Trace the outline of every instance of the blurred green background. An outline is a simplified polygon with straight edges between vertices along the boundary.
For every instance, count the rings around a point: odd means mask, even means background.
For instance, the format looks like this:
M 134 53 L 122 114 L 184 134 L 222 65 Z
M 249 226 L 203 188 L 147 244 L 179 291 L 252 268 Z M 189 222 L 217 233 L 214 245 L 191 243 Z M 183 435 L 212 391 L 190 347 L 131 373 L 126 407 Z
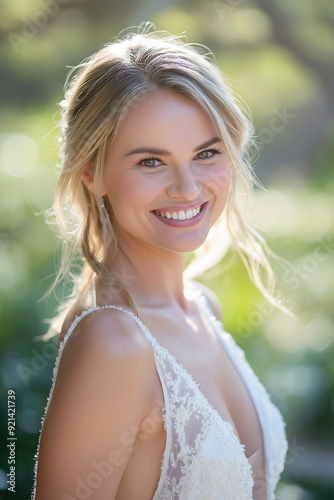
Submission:
M 50 386 L 57 338 L 45 343 L 33 339 L 46 331 L 45 319 L 53 316 L 57 302 L 54 296 L 41 302 L 41 298 L 51 283 L 59 257 L 59 247 L 53 225 L 45 225 L 44 211 L 51 206 L 57 175 L 57 135 L 58 107 L 67 71 L 129 26 L 135 26 L 144 21 L 153 21 L 158 29 L 178 33 L 186 32 L 189 41 L 203 43 L 214 51 L 219 65 L 229 77 L 236 92 L 247 102 L 253 113 L 260 153 L 255 170 L 268 192 L 257 191 L 249 211 L 250 219 L 265 235 L 272 249 L 291 263 L 275 264 L 282 300 L 297 315 L 295 319 L 272 309 L 252 286 L 242 265 L 231 251 L 217 268 L 200 278 L 218 293 L 223 304 L 225 328 L 232 333 L 283 414 L 287 424 L 289 447 L 287 465 L 277 492 L 277 500 L 334 499 L 334 329 L 333 325 L 334 269 L 334 4 L 331 0 L 226 0 L 192 1 L 142 0 L 0 0 L 1 115 L 0 128 L 0 237 L 1 413 L 0 498 L 28 499 L 33 481 L 33 462 L 41 420 Z M 16 391 L 16 493 L 7 492 L 7 392 L 10 388 Z

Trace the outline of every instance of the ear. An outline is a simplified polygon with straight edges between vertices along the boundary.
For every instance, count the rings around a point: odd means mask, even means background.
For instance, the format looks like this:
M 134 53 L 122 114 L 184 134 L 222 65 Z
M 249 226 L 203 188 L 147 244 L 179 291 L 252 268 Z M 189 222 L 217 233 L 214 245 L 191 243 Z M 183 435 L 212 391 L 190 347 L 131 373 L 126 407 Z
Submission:
M 81 179 L 84 184 L 89 191 L 95 194 L 94 177 L 93 167 L 92 162 L 90 162 L 84 167 L 83 171 L 81 175 Z M 103 197 L 106 193 L 105 186 L 104 188 L 104 184 L 102 181 L 102 190 L 101 194 Z

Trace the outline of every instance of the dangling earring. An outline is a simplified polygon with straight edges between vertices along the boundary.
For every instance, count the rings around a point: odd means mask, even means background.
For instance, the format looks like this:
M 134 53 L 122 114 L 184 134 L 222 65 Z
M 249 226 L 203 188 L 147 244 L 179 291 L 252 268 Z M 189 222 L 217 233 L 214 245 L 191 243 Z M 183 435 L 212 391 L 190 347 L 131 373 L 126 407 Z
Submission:
M 101 200 L 101 204 L 100 206 L 102 211 L 104 215 L 104 221 L 107 225 L 108 224 L 110 223 L 110 219 L 109 214 L 105 206 L 104 201 L 102 196 Z

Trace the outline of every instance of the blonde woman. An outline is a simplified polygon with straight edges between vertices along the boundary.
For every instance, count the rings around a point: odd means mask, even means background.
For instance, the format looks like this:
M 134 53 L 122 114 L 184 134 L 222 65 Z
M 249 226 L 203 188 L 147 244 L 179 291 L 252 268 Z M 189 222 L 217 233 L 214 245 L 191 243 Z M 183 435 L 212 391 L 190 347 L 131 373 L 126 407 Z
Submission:
M 59 318 L 64 316 L 52 387 L 41 432 L 33 498 L 37 500 L 64 500 L 83 499 L 100 500 L 199 499 L 268 500 L 274 498 L 274 491 L 284 464 L 287 446 L 282 418 L 245 359 L 242 351 L 222 328 L 220 304 L 213 292 L 188 277 L 196 271 L 208 268 L 220 259 L 230 238 L 242 257 L 255 284 L 272 302 L 272 276 L 262 239 L 241 217 L 237 195 L 251 190 L 253 177 L 245 156 L 252 130 L 214 63 L 201 47 L 185 43 L 180 38 L 143 30 L 107 45 L 80 66 L 68 85 L 64 107 L 62 166 L 55 202 L 65 241 L 64 256 L 60 276 L 68 274 L 79 246 L 85 262 L 74 301 Z M 184 274 L 187 252 L 195 252 L 195 260 Z M 259 277 L 265 272 L 266 285 Z

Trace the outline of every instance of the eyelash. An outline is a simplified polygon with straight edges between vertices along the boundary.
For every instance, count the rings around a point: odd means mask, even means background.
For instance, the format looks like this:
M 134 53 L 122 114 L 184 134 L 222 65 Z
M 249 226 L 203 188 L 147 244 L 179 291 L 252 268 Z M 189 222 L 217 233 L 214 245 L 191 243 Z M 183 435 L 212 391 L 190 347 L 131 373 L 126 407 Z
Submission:
M 220 155 L 218 154 L 222 154 L 223 151 L 221 150 L 217 147 L 211 147 L 213 148 L 202 150 L 204 151 L 200 151 L 196 156 L 202 153 L 206 152 L 210 152 Z M 211 158 L 210 156 L 209 158 Z
M 148 160 L 154 160 L 158 161 L 162 163 L 161 159 L 155 156 L 151 155 L 149 156 L 144 158 L 140 160 L 137 164 L 137 166 L 141 166 L 145 168 L 151 169 L 158 168 L 157 166 L 146 166 L 142 164 L 144 162 Z M 210 152 L 218 155 L 223 153 L 224 152 L 217 147 L 211 147 L 213 148 L 206 149 L 202 151 L 198 152 L 196 156 L 202 153 L 206 152 Z M 203 158 L 203 160 L 206 160 L 211 158 L 211 156 L 207 158 Z

